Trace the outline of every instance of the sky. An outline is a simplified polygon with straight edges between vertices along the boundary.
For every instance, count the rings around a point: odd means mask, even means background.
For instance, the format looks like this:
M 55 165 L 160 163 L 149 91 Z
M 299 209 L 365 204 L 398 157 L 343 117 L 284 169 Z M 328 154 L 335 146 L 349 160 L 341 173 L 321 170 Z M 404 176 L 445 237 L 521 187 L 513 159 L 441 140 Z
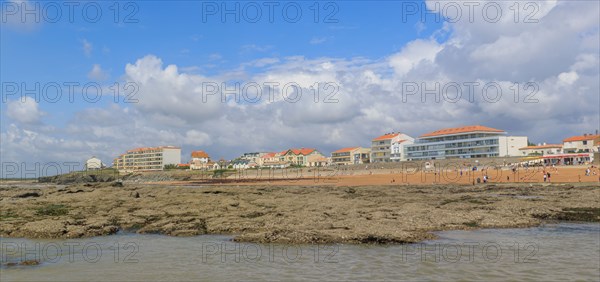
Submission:
M 2 99 L 0 110 L 0 154 L 3 174 L 49 174 L 95 155 L 109 165 L 116 156 L 135 147 L 169 145 L 182 146 L 182 162 L 188 161 L 192 150 L 205 150 L 215 159 L 231 159 L 249 151 L 279 151 L 294 147 L 313 147 L 326 154 L 345 146 L 369 146 L 372 138 L 395 130 L 415 137 L 441 128 L 480 124 L 504 130 L 510 135 L 526 135 L 532 143 L 557 143 L 569 136 L 595 132 L 600 126 L 599 1 L 507 1 L 316 1 L 284 2 L 142 1 L 138 2 L 92 1 L 75 2 L 49 1 L 1 1 L 0 42 L 0 75 Z

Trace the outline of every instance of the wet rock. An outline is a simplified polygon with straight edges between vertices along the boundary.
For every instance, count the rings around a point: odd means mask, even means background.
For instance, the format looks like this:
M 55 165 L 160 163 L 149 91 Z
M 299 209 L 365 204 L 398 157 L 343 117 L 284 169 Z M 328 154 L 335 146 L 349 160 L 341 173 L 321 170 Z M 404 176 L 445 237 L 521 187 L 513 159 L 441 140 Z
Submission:
M 36 197 L 40 197 L 42 194 L 38 192 L 28 192 L 14 196 L 14 198 L 25 198 Z

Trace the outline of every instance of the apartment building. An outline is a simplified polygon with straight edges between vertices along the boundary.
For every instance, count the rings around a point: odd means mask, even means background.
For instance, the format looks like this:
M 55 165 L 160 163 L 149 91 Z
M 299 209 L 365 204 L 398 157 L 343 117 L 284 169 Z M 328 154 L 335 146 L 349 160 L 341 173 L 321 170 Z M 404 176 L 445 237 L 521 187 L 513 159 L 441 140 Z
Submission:
M 144 171 L 163 170 L 166 165 L 177 165 L 181 163 L 181 150 L 179 147 L 171 146 L 161 146 L 159 147 L 148 147 L 132 149 L 121 155 L 113 160 L 113 167 L 121 171 L 131 172 L 132 171 Z
M 580 136 L 574 136 L 567 138 L 563 140 L 563 151 L 566 153 L 590 153 L 599 152 L 600 142 L 600 134 L 585 134 Z
M 372 140 L 371 147 L 371 154 L 370 161 L 375 163 L 376 162 L 397 162 L 403 159 L 402 154 L 402 147 L 406 144 L 412 144 L 415 139 L 403 133 L 399 133 L 391 132 L 378 137 Z
M 370 148 L 356 147 L 349 147 L 347 148 L 343 148 L 332 152 L 331 157 L 331 163 L 334 165 L 342 165 L 361 164 L 370 162 L 370 158 L 371 150 Z
M 506 136 L 506 131 L 479 125 L 448 128 L 435 131 L 421 135 L 413 144 L 403 146 L 406 160 L 448 159 L 453 158 L 479 158 L 513 156 L 521 156 L 522 154 L 519 149 L 527 146 L 528 140 L 526 136 Z
M 519 149 L 521 152 L 523 156 L 539 156 L 552 155 L 561 154 L 562 152 L 563 145 L 561 144 L 547 144 L 543 143 L 545 144 L 541 144 L 530 146 L 524 147 Z

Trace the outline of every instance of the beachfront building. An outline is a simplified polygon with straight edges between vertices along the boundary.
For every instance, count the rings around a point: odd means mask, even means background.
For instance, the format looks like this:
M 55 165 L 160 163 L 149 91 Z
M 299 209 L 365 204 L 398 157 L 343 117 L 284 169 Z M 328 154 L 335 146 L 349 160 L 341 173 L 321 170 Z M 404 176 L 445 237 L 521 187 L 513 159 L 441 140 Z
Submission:
M 506 136 L 506 131 L 479 125 L 442 129 L 421 135 L 413 144 L 403 146 L 406 159 L 411 160 L 421 160 L 461 158 L 485 158 L 490 157 L 523 156 L 519 149 L 527 146 L 528 140 L 526 136 Z
M 330 159 L 320 153 L 316 154 L 309 154 L 306 159 L 307 159 L 306 166 L 309 167 L 321 167 L 328 166 L 330 162 Z
M 259 167 L 263 166 L 263 159 L 262 157 L 267 154 L 269 154 L 266 152 L 248 152 L 250 153 L 245 153 L 237 159 L 243 160 L 247 160 L 250 167 Z
M 599 152 L 600 142 L 600 135 L 596 134 L 595 135 L 591 134 L 585 134 L 580 136 L 574 136 L 567 138 L 563 140 L 563 151 L 566 153 L 590 153 Z
M 159 147 L 147 147 L 132 149 L 121 155 L 113 160 L 113 167 L 121 171 L 129 172 L 136 171 L 148 171 L 163 170 L 166 165 L 177 165 L 181 163 L 181 150 L 179 147 L 171 146 L 161 146 Z
M 309 166 L 320 163 L 319 159 L 324 159 L 320 157 L 327 158 L 317 150 L 312 148 L 302 148 L 298 149 L 290 149 L 283 151 L 279 153 L 279 161 L 286 163 L 290 165 L 303 166 Z M 309 156 L 310 158 L 310 164 L 309 161 Z
M 280 160 L 280 153 L 274 152 L 267 152 L 261 157 L 259 161 L 259 165 L 260 167 L 271 168 L 284 168 L 289 166 L 289 163 Z
M 211 160 L 209 155 L 204 151 L 200 150 L 196 151 L 191 152 L 190 168 L 192 170 L 208 170 L 212 169 L 213 164 Z
M 399 161 L 403 159 L 402 154 L 402 147 L 406 144 L 411 144 L 414 140 L 413 138 L 405 134 L 392 132 L 393 133 L 388 133 L 378 137 L 372 140 L 371 147 L 371 151 L 370 162 L 386 162 Z
M 86 171 L 93 170 L 98 170 L 104 168 L 104 165 L 101 160 L 94 156 L 85 161 L 85 169 Z
M 234 170 L 235 169 L 239 170 L 253 168 L 257 167 L 256 163 L 252 161 L 251 160 L 238 158 L 238 159 L 232 161 L 230 164 Z
M 346 148 L 343 148 L 336 151 L 332 152 L 331 157 L 331 161 L 332 165 L 345 165 L 360 164 L 369 163 L 370 159 L 371 150 L 370 148 L 356 147 L 350 147 Z
M 542 144 L 535 145 L 524 147 L 519 149 L 521 152 L 523 156 L 537 156 L 552 155 L 561 154 L 562 152 L 563 145 L 561 144 L 548 144 L 544 143 Z

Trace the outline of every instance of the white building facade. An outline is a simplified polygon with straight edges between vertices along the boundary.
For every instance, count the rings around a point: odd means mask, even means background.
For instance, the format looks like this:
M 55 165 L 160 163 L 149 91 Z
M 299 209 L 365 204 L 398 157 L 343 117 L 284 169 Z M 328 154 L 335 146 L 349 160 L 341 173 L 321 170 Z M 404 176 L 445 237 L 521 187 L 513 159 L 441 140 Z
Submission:
M 413 142 L 414 138 L 402 133 L 397 133 L 393 132 L 382 135 L 376 138 L 371 141 L 371 159 L 370 161 L 374 163 L 379 162 L 397 162 L 403 159 L 402 154 L 402 146 L 405 144 L 409 144 Z
M 171 146 L 161 146 L 159 147 L 147 147 L 130 150 L 120 156 L 113 161 L 113 167 L 121 171 L 144 171 L 163 170 L 166 165 L 177 165 L 181 163 L 181 150 L 179 147 Z
M 477 125 L 443 129 L 422 135 L 412 144 L 408 144 L 404 146 L 405 160 L 423 160 L 440 159 L 463 158 L 483 158 L 492 157 L 521 156 L 522 154 L 519 149 L 527 146 L 529 139 L 525 136 L 506 136 L 506 131 L 483 126 Z

